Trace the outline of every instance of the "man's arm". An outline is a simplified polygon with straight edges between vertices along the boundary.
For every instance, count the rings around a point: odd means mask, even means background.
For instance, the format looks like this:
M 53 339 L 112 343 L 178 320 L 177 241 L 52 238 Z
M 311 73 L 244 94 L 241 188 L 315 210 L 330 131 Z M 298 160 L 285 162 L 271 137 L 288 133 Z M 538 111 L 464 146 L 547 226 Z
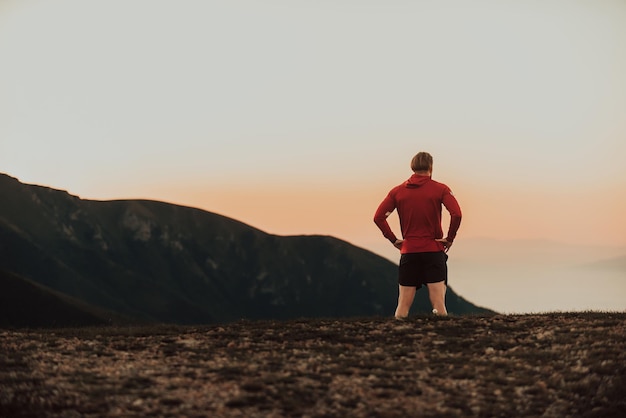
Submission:
M 395 245 L 398 240 L 397 238 L 391 229 L 387 221 L 387 217 L 395 210 L 395 202 L 393 198 L 390 193 L 381 203 L 378 208 L 374 216 L 374 221 L 383 234 L 384 237 L 388 239 L 391 243 Z
M 447 235 L 445 239 L 451 245 L 455 238 L 461 223 L 462 215 L 461 209 L 458 202 L 450 190 L 448 189 L 444 194 L 443 199 L 443 203 L 447 210 L 450 214 L 450 222 Z

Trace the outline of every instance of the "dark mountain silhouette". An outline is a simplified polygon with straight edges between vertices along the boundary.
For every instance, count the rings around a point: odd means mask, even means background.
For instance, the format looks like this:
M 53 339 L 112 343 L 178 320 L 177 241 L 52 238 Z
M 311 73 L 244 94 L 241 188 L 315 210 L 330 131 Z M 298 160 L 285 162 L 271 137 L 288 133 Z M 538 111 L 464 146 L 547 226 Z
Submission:
M 144 321 L 183 323 L 201 323 L 224 322 L 240 319 L 283 319 L 301 317 L 336 317 L 392 314 L 397 296 L 395 265 L 382 257 L 330 236 L 279 236 L 271 235 L 232 219 L 202 210 L 160 202 L 143 200 L 94 201 L 81 199 L 66 192 L 45 187 L 24 184 L 9 176 L 0 174 L 0 268 L 92 306 Z M 448 308 L 454 314 L 481 313 L 489 311 L 475 306 L 449 290 Z M 414 311 L 430 311 L 426 291 L 420 293 Z M 2 280 L 0 290 L 7 284 Z

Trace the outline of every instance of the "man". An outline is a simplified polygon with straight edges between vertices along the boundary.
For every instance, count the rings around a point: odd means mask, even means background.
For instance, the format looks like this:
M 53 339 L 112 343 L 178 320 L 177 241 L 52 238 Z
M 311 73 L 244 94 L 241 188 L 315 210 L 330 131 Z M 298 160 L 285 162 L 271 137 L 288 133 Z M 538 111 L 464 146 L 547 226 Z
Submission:
M 407 318 L 417 290 L 426 284 L 434 314 L 447 315 L 445 300 L 447 281 L 447 252 L 451 247 L 461 222 L 461 209 L 449 187 L 432 179 L 433 158 L 428 152 L 420 152 L 411 160 L 411 168 L 414 173 L 407 181 L 393 188 L 379 206 L 373 220 L 385 236 L 401 253 L 399 268 L 399 295 L 395 318 L 402 319 Z M 398 239 L 389 226 L 386 218 L 397 209 L 403 239 Z M 447 236 L 444 239 L 441 224 L 442 204 L 451 215 Z

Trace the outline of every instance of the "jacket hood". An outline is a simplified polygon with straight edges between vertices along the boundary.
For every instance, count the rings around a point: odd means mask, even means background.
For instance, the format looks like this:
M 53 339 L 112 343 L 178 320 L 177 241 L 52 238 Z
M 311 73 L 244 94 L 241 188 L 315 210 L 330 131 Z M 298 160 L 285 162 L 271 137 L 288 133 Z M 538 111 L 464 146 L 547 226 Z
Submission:
M 419 187 L 423 185 L 431 180 L 431 176 L 426 175 L 422 175 L 414 174 L 405 182 L 405 187 L 410 188 L 415 188 Z

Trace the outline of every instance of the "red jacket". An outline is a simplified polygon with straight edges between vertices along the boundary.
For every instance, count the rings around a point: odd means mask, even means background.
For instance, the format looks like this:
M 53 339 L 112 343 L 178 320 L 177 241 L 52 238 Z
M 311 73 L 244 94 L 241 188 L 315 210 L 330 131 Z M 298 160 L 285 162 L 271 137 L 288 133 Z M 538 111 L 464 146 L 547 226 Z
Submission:
M 442 205 L 446 207 L 451 217 L 446 241 L 453 242 L 461 222 L 462 216 L 460 206 L 448 186 L 433 180 L 428 176 L 413 174 L 406 182 L 393 188 L 379 206 L 374 217 L 374 221 L 385 237 L 393 243 L 397 240 L 386 219 L 393 211 L 397 209 L 404 241 L 400 253 L 428 252 L 444 251 L 443 244 L 434 240 L 444 237 L 441 225 Z

